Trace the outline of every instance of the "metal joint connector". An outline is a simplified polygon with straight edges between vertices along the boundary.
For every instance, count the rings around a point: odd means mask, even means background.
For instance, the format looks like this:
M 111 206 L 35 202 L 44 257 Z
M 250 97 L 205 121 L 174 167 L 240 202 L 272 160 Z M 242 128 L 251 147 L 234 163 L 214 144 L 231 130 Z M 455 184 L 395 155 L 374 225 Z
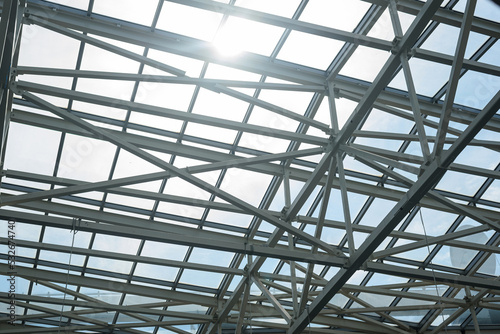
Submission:
M 399 37 L 395 37 L 392 42 L 392 44 L 391 53 L 394 54 L 398 53 L 400 50 L 400 44 L 401 38 Z

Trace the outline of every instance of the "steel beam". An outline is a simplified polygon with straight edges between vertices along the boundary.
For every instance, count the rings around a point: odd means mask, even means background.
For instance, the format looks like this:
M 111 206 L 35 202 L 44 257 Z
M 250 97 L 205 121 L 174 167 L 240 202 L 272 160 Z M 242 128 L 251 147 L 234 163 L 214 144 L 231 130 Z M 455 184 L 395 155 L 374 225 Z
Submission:
M 63 246 L 49 243 L 43 243 L 16 239 L 16 246 L 63 253 L 68 254 L 72 253 L 87 256 L 116 260 L 131 262 L 137 262 L 161 266 L 174 267 L 194 270 L 227 274 L 238 275 L 243 275 L 245 271 L 235 268 L 224 267 L 207 264 L 202 264 L 189 262 L 164 259 L 120 253 L 83 248 Z M 0 244 L 8 245 L 8 238 L 0 237 Z
M 128 142 L 120 138 L 100 129 L 68 112 L 56 107 L 33 94 L 22 91 L 21 94 L 30 101 L 46 108 L 56 115 L 72 122 L 102 138 L 135 155 L 159 167 L 176 175 L 186 181 L 238 207 L 286 231 L 291 233 L 300 238 L 334 255 L 338 254 L 338 251 L 332 249 L 329 245 L 290 225 L 260 209 L 255 207 L 224 191 L 166 162 Z
M 0 197 L 0 206 L 11 205 L 15 205 L 24 202 L 50 198 L 60 197 L 72 194 L 84 193 L 91 191 L 106 191 L 110 188 L 120 187 L 128 185 L 168 178 L 175 175 L 168 171 L 160 172 L 98 182 L 94 182 L 82 183 L 78 185 L 69 186 L 62 188 L 48 190 L 20 195 L 6 197 Z M 191 167 L 183 168 L 187 173 L 194 174 L 234 167 L 241 167 L 253 164 L 263 163 L 271 161 L 277 161 L 294 157 L 295 153 L 300 156 L 314 155 L 322 153 L 323 149 L 319 148 L 317 149 L 309 149 L 301 152 L 293 151 L 274 155 L 274 154 L 250 158 L 240 158 Z
M 130 110 L 147 114 L 212 126 L 273 137 L 289 140 L 303 141 L 315 145 L 326 145 L 329 141 L 319 137 L 294 133 L 289 131 L 268 128 L 224 119 L 191 113 L 134 102 L 117 99 L 93 94 L 85 93 L 22 81 L 18 81 L 11 86 L 17 90 L 25 90 L 30 92 L 70 99 L 78 101 L 116 108 Z M 50 106 L 45 105 L 46 109 L 53 110 L 54 106 Z M 101 133 L 100 138 L 106 138 Z M 92 132 L 88 129 L 85 130 Z
M 465 53 L 476 4 L 476 0 L 468 0 L 466 4 L 464 15 L 464 19 L 461 26 L 458 41 L 455 52 L 449 79 L 447 85 L 445 99 L 442 108 L 438 130 L 436 136 L 437 140 L 435 144 L 434 143 L 433 157 L 439 157 L 442 152 L 452 109 L 455 98 Z
M 408 48 L 412 47 L 414 43 L 427 24 L 429 19 L 442 1 L 430 2 L 417 17 L 410 27 L 407 32 L 392 50 L 392 54 L 386 62 L 373 82 L 369 87 L 359 103 L 343 127 L 335 138 L 329 150 L 318 164 L 310 179 L 305 184 L 288 210 L 285 215 L 285 219 L 289 220 L 295 217 L 328 167 L 327 158 L 336 154 L 340 145 L 345 144 L 352 134 L 357 128 L 361 121 L 368 113 L 380 93 L 392 79 L 395 71 L 400 65 L 401 56 Z
M 127 50 L 117 46 L 75 31 L 66 28 L 53 23 L 45 19 L 33 15 L 29 15 L 25 20 L 28 24 L 33 23 L 62 35 L 79 40 L 82 42 L 89 44 L 124 57 L 166 72 L 179 76 L 184 76 L 185 72 L 181 70 L 146 57 Z
M 435 159 L 427 168 L 422 175 L 417 181 L 408 191 L 405 198 L 401 199 L 377 227 L 373 233 L 367 237 L 365 241 L 356 252 L 354 256 L 350 257 L 349 267 L 340 269 L 338 273 L 332 278 L 319 296 L 312 302 L 308 314 L 303 313 L 289 329 L 289 333 L 298 333 L 305 328 L 312 318 L 319 313 L 321 309 L 340 289 L 347 281 L 365 262 L 382 241 L 388 236 L 390 232 L 420 200 L 441 178 L 444 174 L 447 168 L 455 159 L 466 146 L 471 139 L 478 133 L 493 115 L 497 112 L 500 107 L 500 92 L 499 91 L 490 102 L 451 147 L 443 155 L 440 159 Z M 430 3 L 426 3 L 427 8 L 429 8 Z M 432 9 L 428 13 L 432 13 Z
M 275 83 L 234 80 L 215 79 L 203 78 L 193 78 L 185 76 L 180 77 L 163 75 L 122 73 L 118 72 L 106 72 L 83 70 L 52 68 L 47 68 L 24 66 L 19 66 L 16 68 L 12 69 L 14 75 L 24 75 L 28 74 L 33 75 L 96 79 L 105 80 L 132 81 L 162 83 L 176 84 L 183 85 L 194 85 L 203 87 L 213 90 L 216 85 L 234 88 L 244 88 L 264 90 L 280 90 L 291 91 L 314 92 L 320 93 L 325 91 L 324 85 L 311 85 L 297 84 Z
M 173 300 L 185 302 L 192 304 L 199 305 L 212 306 L 217 305 L 217 299 L 203 295 L 184 292 L 180 292 L 158 288 L 116 281 L 112 281 L 90 277 L 81 276 L 38 269 L 16 266 L 16 270 L 17 276 L 31 281 L 42 280 L 59 283 L 86 287 L 100 290 L 134 294 L 167 300 Z M 7 264 L 0 264 L 0 274 L 7 275 L 11 270 Z
M 0 168 L 3 168 L 9 124 L 10 107 L 12 94 L 9 90 L 9 86 L 11 79 L 11 68 L 17 43 L 19 31 L 17 25 L 18 10 L 21 5 L 18 0 L 4 0 L 0 21 L 0 106 Z

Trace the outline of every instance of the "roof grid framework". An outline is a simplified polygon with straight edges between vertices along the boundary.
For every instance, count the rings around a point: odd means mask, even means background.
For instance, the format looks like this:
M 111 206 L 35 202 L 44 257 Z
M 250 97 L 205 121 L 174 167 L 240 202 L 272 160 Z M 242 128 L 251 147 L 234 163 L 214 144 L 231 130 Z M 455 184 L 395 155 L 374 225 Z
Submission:
M 494 333 L 500 328 L 498 265 L 500 166 L 499 22 L 500 7 L 491 1 L 321 1 L 219 1 L 203 0 L 124 2 L 119 6 L 105 0 L 68 1 L 1 1 L 1 102 L 2 127 L 0 216 L 2 220 L 0 273 L 2 277 L 0 333 L 442 333 Z

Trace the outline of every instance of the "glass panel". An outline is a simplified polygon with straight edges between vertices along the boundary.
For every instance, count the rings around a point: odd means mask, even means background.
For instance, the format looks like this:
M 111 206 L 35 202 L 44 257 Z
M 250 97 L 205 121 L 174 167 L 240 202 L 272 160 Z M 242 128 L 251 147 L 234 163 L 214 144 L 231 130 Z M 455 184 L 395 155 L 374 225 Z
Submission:
M 287 61 L 307 66 L 325 70 L 330 64 L 333 58 L 342 47 L 343 43 L 339 41 L 297 31 L 292 31 L 283 47 L 278 55 L 278 58 Z
M 60 136 L 57 132 L 31 126 L 11 122 L 9 132 L 9 139 L 7 143 L 5 168 L 41 174 L 52 174 L 55 159 L 57 155 L 57 149 Z M 26 133 L 30 133 L 30 136 L 26 136 Z
M 173 3 L 165 2 L 158 20 L 157 28 L 160 29 L 208 41 L 212 41 L 214 37 L 221 19 L 222 18 L 222 14 Z
M 149 26 L 152 22 L 155 11 L 158 4 L 156 0 L 141 1 L 139 6 L 136 1 L 131 0 L 121 1 L 119 5 L 102 0 L 94 1 L 93 11 L 100 14 L 124 20 Z

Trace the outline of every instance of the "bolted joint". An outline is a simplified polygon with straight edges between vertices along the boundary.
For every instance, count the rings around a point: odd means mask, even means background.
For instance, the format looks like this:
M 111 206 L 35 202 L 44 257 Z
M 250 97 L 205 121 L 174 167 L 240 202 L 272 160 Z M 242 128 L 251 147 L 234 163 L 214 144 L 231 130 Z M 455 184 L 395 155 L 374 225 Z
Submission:
M 392 44 L 391 53 L 394 54 L 398 53 L 400 51 L 400 47 L 401 37 L 395 37 L 392 42 Z
M 283 220 L 287 219 L 286 218 L 286 214 L 289 208 L 288 206 L 284 206 L 281 211 L 280 219 Z
M 416 48 L 412 48 L 408 50 L 407 53 L 407 59 L 413 58 L 416 54 Z
M 344 269 L 348 269 L 351 265 L 350 259 L 349 258 L 345 258 L 343 262 L 342 267 Z

